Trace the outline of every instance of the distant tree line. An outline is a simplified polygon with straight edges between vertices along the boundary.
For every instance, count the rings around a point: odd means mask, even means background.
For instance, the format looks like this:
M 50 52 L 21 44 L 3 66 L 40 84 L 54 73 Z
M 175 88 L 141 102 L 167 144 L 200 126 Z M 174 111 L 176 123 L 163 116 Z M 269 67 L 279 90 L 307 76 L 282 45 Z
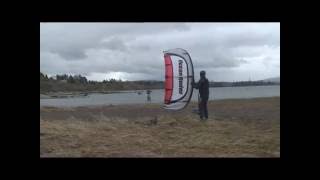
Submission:
M 257 86 L 274 85 L 279 85 L 280 83 L 273 82 L 267 81 L 263 81 L 259 80 L 261 81 L 244 81 L 228 82 L 210 82 L 209 85 L 211 87 L 227 87 L 244 86 Z
M 124 81 L 120 79 L 117 80 L 113 78 L 104 80 L 102 82 L 87 80 L 87 78 L 83 76 L 79 75 L 66 75 L 68 74 L 57 75 L 53 77 L 48 78 L 47 74 L 40 72 L 40 93 L 54 92 L 58 92 L 58 91 L 62 92 L 79 91 L 81 92 L 86 91 L 86 92 L 99 91 L 99 92 L 123 90 L 137 90 L 156 89 L 160 89 L 164 87 L 163 81 Z
M 65 81 L 69 83 L 74 83 L 87 84 L 88 82 L 87 78 L 80 75 L 73 75 L 75 76 L 69 75 L 69 76 L 65 74 L 61 75 L 56 75 L 56 80 L 61 81 Z
M 58 75 L 49 78 L 46 74 L 40 72 L 40 93 L 55 92 L 74 92 L 72 91 L 89 92 L 96 91 L 103 92 L 107 91 L 130 90 L 139 90 L 156 89 L 160 89 L 164 88 L 164 81 L 142 81 L 144 80 L 136 81 L 124 81 L 120 79 L 117 80 L 113 78 L 103 80 L 102 82 L 87 80 L 87 78 L 83 76 L 79 75 L 68 75 L 66 74 Z M 244 86 L 250 86 L 273 85 L 277 85 L 281 83 L 261 81 L 238 81 L 236 82 L 210 82 L 209 85 L 211 87 L 223 87 Z

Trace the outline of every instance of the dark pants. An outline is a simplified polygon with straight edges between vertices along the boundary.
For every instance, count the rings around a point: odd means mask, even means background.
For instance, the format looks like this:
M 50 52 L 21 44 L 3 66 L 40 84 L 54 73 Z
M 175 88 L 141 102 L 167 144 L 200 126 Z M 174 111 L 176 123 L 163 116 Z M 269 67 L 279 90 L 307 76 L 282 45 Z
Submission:
M 200 116 L 201 120 L 203 117 L 208 118 L 207 104 L 207 100 L 201 100 L 199 106 Z

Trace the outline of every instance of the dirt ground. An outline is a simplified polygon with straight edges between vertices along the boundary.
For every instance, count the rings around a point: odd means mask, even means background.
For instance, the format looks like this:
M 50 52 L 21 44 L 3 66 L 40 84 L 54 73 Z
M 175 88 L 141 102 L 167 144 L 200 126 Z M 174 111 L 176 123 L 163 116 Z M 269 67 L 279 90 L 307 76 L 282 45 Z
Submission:
M 196 104 L 191 104 L 184 110 L 177 112 L 171 112 L 163 109 L 160 104 L 106 106 L 99 106 L 68 108 L 40 107 L 40 157 L 280 157 L 280 97 L 245 99 L 212 101 L 208 102 L 209 120 L 201 123 L 197 114 L 192 113 L 192 109 L 197 108 Z

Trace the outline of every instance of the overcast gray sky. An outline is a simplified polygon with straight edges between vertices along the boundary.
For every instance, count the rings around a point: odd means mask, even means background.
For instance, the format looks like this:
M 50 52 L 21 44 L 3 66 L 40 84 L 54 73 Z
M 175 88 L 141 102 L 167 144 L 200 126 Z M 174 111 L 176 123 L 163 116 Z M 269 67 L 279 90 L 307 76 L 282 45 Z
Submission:
M 90 80 L 101 80 L 113 78 L 125 80 L 164 80 L 164 68 L 163 51 L 174 48 L 182 48 L 188 51 L 192 59 L 197 80 L 201 70 L 207 71 L 207 76 L 210 81 L 226 81 L 256 80 L 280 76 L 280 23 L 40 23 L 40 71 L 49 75 L 64 74 L 80 74 L 85 76 Z

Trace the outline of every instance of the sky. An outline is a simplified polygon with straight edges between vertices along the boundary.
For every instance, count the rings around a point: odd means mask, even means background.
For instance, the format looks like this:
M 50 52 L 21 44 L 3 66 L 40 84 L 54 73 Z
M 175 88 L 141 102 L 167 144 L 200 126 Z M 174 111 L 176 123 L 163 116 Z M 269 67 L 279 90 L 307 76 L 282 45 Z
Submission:
M 40 71 L 51 76 L 58 74 L 69 74 L 73 75 L 80 74 L 88 78 L 86 79 L 100 81 L 112 78 L 126 80 L 164 80 L 164 64 L 163 51 L 175 48 L 182 48 L 188 51 L 193 61 L 195 76 L 195 80 L 199 79 L 199 72 L 205 69 L 208 81 L 236 81 L 257 80 L 280 76 L 280 23 L 40 23 Z

